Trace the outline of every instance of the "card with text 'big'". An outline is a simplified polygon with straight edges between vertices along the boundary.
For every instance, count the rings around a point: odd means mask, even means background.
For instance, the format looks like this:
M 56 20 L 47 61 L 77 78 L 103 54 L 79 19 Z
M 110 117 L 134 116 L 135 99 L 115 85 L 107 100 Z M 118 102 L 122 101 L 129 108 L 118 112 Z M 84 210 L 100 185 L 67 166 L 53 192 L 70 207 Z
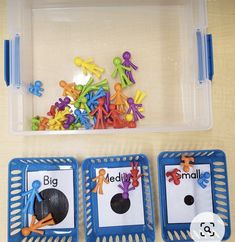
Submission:
M 22 241 L 23 239 L 33 241 L 42 238 L 49 239 L 53 241 L 65 239 L 73 242 L 78 241 L 78 198 L 79 194 L 78 187 L 78 163 L 74 158 L 68 157 L 52 157 L 47 158 L 20 158 L 12 160 L 9 165 L 9 220 L 8 224 L 9 230 L 8 239 L 12 242 Z

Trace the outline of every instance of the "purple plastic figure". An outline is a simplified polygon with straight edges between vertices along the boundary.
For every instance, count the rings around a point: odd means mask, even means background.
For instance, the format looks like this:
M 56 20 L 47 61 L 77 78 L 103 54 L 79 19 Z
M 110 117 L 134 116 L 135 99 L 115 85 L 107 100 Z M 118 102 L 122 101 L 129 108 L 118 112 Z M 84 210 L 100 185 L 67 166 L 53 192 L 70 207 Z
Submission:
M 123 191 L 122 195 L 123 199 L 128 199 L 129 197 L 129 191 L 135 190 L 135 187 L 133 187 L 129 188 L 131 184 L 131 174 L 124 173 L 122 177 L 122 185 L 119 184 L 118 187 L 122 189 Z
M 36 96 L 40 97 L 42 96 L 42 92 L 45 90 L 42 88 L 42 84 L 43 85 L 41 81 L 37 80 L 34 84 L 30 84 L 29 88 L 28 89 L 29 92 Z
M 129 110 L 128 108 L 127 114 L 130 114 L 132 110 L 134 119 L 135 122 L 139 120 L 139 118 L 142 119 L 145 117 L 139 112 L 138 108 L 142 107 L 144 105 L 140 104 L 137 104 L 135 103 L 133 98 L 128 98 L 127 101 L 129 105 Z
M 137 66 L 132 63 L 130 59 L 131 59 L 131 53 L 127 51 L 123 53 L 123 60 L 124 58 L 123 66 L 130 68 L 134 68 L 132 69 L 136 70 L 139 68 Z M 126 70 L 125 72 L 127 76 L 131 81 L 131 82 L 135 84 L 137 82 L 134 79 L 133 74 L 132 76 L 132 71 Z
M 74 123 L 77 124 L 79 121 L 86 129 L 90 129 L 92 128 L 92 124 L 90 124 L 89 119 L 89 118 L 86 111 L 85 110 L 82 112 L 78 109 L 76 109 L 75 112 L 74 112 L 77 117 L 77 118 Z
M 76 119 L 75 119 L 74 115 L 70 114 L 67 114 L 66 117 L 67 118 L 63 125 L 63 126 L 65 129 L 69 129 L 72 124 L 74 123 Z
M 42 202 L 42 199 L 38 192 L 38 190 L 41 186 L 41 182 L 37 180 L 36 180 L 34 181 L 33 181 L 32 185 L 32 189 L 28 191 L 23 193 L 22 196 L 26 196 L 29 195 L 29 197 L 23 210 L 22 211 L 23 213 L 27 213 L 27 210 L 29 214 L 34 215 L 34 206 L 35 198 L 39 201 L 37 202 Z
M 200 178 L 198 179 L 198 183 L 204 190 L 206 188 L 208 183 L 209 183 L 210 173 L 208 172 L 204 172 L 206 173 L 201 174 Z
M 104 106 L 106 111 L 109 113 L 110 109 L 109 109 L 111 94 L 110 96 L 110 92 L 106 92 L 105 97 L 105 102 Z
M 58 109 L 60 111 L 64 111 L 65 109 L 71 101 L 72 100 L 68 97 L 65 97 L 64 100 L 61 98 L 59 98 L 59 101 L 55 103 L 55 105 Z

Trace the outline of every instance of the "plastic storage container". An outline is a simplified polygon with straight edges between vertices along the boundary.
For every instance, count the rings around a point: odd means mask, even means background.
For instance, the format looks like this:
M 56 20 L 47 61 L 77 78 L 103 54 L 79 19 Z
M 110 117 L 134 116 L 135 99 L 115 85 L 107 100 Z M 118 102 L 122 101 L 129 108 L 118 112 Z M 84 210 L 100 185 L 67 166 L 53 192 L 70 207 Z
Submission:
M 79 79 L 79 70 L 73 63 L 74 57 L 78 55 L 84 58 L 93 57 L 98 65 L 106 68 L 106 74 L 102 77 L 107 77 L 112 91 L 115 81 L 110 76 L 114 69 L 112 61 L 113 57 L 122 55 L 125 50 L 130 50 L 139 69 L 135 74 L 137 83 L 131 90 L 133 96 L 137 88 L 146 92 L 147 96 L 143 102 L 145 119 L 138 123 L 137 129 L 122 129 L 117 132 L 152 131 L 171 131 L 204 130 L 209 129 L 212 125 L 211 98 L 211 81 L 213 60 L 211 54 L 210 40 L 207 35 L 207 21 L 206 0 L 200 0 L 98 0 L 8 0 L 9 20 L 9 52 L 6 44 L 5 69 L 6 80 L 9 85 L 10 107 L 10 125 L 13 132 L 24 134 L 34 134 L 103 133 L 116 132 L 114 129 L 98 130 L 54 131 L 31 131 L 31 117 L 38 115 L 43 116 L 49 111 L 50 105 L 55 103 L 62 94 L 62 90 L 58 84 L 60 80 L 72 81 Z M 27 88 L 31 82 L 38 79 L 43 81 L 45 92 L 42 98 L 38 98 L 27 92 Z

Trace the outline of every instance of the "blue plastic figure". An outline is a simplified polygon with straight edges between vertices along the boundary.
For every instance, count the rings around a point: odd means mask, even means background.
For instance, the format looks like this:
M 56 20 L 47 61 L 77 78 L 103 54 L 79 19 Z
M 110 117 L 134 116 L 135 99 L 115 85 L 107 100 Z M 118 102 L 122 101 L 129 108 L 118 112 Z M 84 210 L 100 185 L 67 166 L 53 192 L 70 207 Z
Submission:
M 201 174 L 200 178 L 198 179 L 198 183 L 204 190 L 206 188 L 208 183 L 209 183 L 209 179 L 211 175 L 210 174 L 209 172 L 204 172 L 206 173 Z
M 92 128 L 92 124 L 90 124 L 89 119 L 89 118 L 86 111 L 84 110 L 83 112 L 78 109 L 76 109 L 74 113 L 75 114 L 77 118 L 74 123 L 76 124 L 76 123 L 80 122 L 82 126 L 83 125 L 86 129 L 90 129 Z
M 95 94 L 91 92 L 87 94 L 86 99 L 87 97 L 87 104 L 91 110 L 95 109 L 97 107 L 98 103 L 98 99 L 105 96 L 106 94 L 106 93 L 102 87 L 95 93 Z
M 41 182 L 37 180 L 35 180 L 32 184 L 32 189 L 28 191 L 23 193 L 22 196 L 26 196 L 29 195 L 28 199 L 25 206 L 23 210 L 23 213 L 27 213 L 28 210 L 28 214 L 34 215 L 34 206 L 35 198 L 39 201 L 37 202 L 42 202 L 42 199 L 38 192 L 38 190 L 41 186 Z
M 40 97 L 42 96 L 42 92 L 45 90 L 42 88 L 42 84 L 43 85 L 41 81 L 37 80 L 34 84 L 30 84 L 29 89 L 28 87 L 29 92 L 36 96 Z
M 119 184 L 118 187 L 122 189 L 123 191 L 122 195 L 123 199 L 128 199 L 129 197 L 129 191 L 135 190 L 135 187 L 133 187 L 129 188 L 131 184 L 131 176 L 133 176 L 129 173 L 130 174 L 124 173 L 122 177 L 122 185 Z

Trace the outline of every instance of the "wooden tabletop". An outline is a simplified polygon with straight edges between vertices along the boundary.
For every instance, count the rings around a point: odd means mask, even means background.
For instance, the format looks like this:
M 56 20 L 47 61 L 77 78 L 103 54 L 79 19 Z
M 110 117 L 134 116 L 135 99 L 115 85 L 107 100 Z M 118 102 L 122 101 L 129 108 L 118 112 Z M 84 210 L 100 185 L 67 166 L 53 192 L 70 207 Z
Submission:
M 8 200 L 7 196 L 8 190 L 8 163 L 12 158 L 19 157 L 58 156 L 64 156 L 68 155 L 76 157 L 80 162 L 86 157 L 105 155 L 117 155 L 137 153 L 144 153 L 150 158 L 153 169 L 153 180 L 157 230 L 157 241 L 162 241 L 160 233 L 158 192 L 157 185 L 157 180 L 156 157 L 161 151 L 172 150 L 218 149 L 224 150 L 227 155 L 232 222 L 235 218 L 235 163 L 234 159 L 235 155 L 235 70 L 235 0 L 208 0 L 209 32 L 213 33 L 214 43 L 215 71 L 215 76 L 213 82 L 213 105 L 214 125 L 212 130 L 204 132 L 170 133 L 159 133 L 120 135 L 108 135 L 92 136 L 88 135 L 78 136 L 48 136 L 30 137 L 14 136 L 8 133 L 8 91 L 4 84 L 3 79 L 0 83 L 0 108 L 1 112 L 0 119 L 1 128 L 0 135 L 0 218 L 0 241 L 7 241 L 7 206 Z M 3 77 L 3 39 L 7 38 L 6 15 L 6 5 L 5 0 L 0 0 L 0 35 L 2 39 L 0 42 L 0 76 Z M 235 241 L 234 226 L 232 229 L 232 235 L 229 241 Z

